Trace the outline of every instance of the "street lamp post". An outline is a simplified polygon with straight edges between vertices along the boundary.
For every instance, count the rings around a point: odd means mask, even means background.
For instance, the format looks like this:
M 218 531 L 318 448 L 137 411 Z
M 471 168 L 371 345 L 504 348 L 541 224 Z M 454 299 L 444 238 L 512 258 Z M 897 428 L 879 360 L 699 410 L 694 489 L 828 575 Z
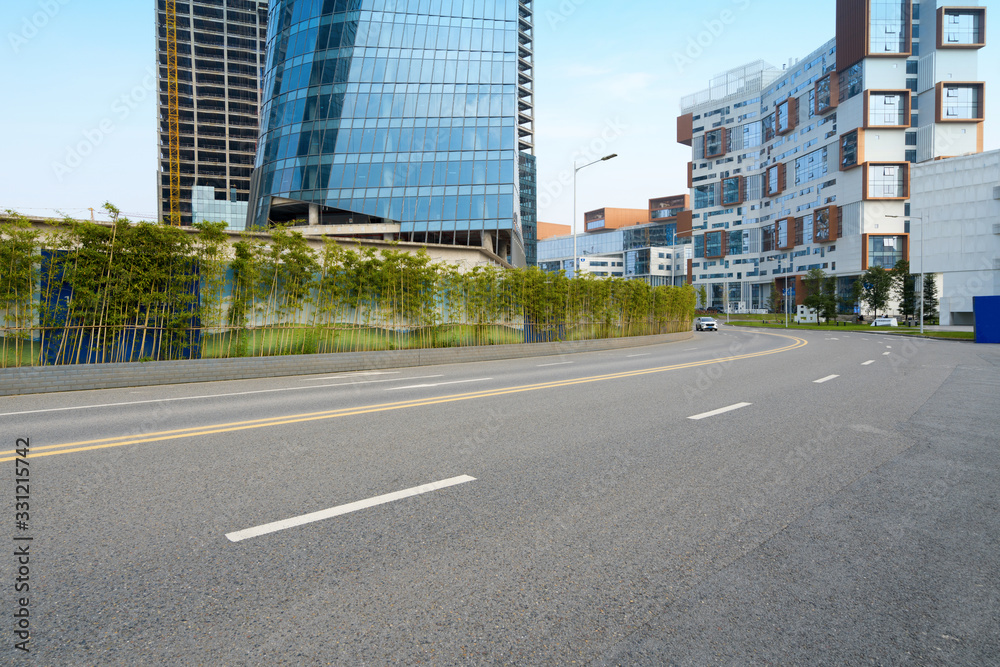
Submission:
M 576 223 L 577 217 L 577 173 L 581 170 L 592 165 L 615 158 L 618 154 L 612 154 L 578 167 L 574 164 L 573 191 L 573 219 L 571 227 L 571 232 L 573 236 L 573 278 L 577 277 L 579 269 L 578 265 L 579 261 L 578 256 Z
M 788 328 L 788 294 L 787 279 L 785 279 L 785 284 L 783 292 L 783 298 L 785 309 L 785 328 Z
M 727 278 L 724 285 L 725 293 L 724 297 L 725 299 L 725 303 L 727 319 L 727 325 L 730 321 L 729 313 L 730 309 L 729 282 Z
M 923 214 L 916 216 L 906 216 L 886 215 L 887 218 L 901 218 L 912 222 L 915 218 L 920 221 L 920 251 L 919 255 L 920 259 L 920 334 L 924 336 L 924 282 L 925 278 L 924 273 L 924 262 L 923 258 L 924 250 L 924 219 Z

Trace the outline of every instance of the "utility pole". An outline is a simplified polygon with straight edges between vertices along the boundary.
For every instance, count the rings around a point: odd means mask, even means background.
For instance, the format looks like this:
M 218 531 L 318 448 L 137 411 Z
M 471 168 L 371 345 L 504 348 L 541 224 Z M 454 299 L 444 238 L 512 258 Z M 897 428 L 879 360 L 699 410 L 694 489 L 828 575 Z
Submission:
M 730 322 L 730 318 L 731 302 L 729 288 L 729 283 L 728 279 L 725 283 L 725 291 L 727 323 L 728 325 Z
M 920 221 L 920 284 L 920 334 L 924 336 L 924 283 L 925 279 L 924 268 L 924 247 L 925 225 L 924 214 L 922 213 L 918 216 L 907 216 L 887 215 L 884 217 L 891 218 L 904 219 L 911 222 L 915 219 Z

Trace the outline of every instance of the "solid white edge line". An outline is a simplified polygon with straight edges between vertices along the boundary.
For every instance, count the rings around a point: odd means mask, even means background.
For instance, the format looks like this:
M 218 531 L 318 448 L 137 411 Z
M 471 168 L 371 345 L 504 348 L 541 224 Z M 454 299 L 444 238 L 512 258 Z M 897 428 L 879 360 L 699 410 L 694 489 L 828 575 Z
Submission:
M 179 397 L 115 403 L 65 407 L 5 413 L 0 414 L 0 417 L 63 411 L 125 406 L 165 402 L 170 402 L 186 400 L 196 400 L 236 396 L 304 390 L 316 388 L 326 388 L 398 381 L 406 381 L 420 379 L 428 379 L 445 377 L 439 374 L 437 375 L 421 376 L 402 378 L 395 378 L 344 383 L 281 388 L 209 395 Z M 156 385 L 155 388 L 168 385 Z
M 414 385 L 389 388 L 384 391 L 393 391 L 409 389 L 424 388 L 429 388 L 447 385 L 485 381 L 491 380 L 494 378 L 479 378 L 475 379 L 471 379 L 438 383 Z
M 452 478 L 343 505 L 263 525 L 226 534 L 225 537 L 232 542 L 236 542 L 323 520 L 418 495 L 474 481 L 477 479 L 467 475 Z
M 861 364 L 862 366 L 866 366 L 871 365 L 875 363 L 875 360 L 870 360 Z
M 839 377 L 841 376 L 837 375 L 831 375 L 824 378 L 814 381 L 814 383 L 819 384 L 821 384 L 830 381 Z
M 307 378 L 300 381 L 311 382 L 337 380 L 348 379 L 358 377 L 380 375 L 384 375 L 399 374 L 399 371 L 374 371 L 370 372 L 352 372 L 325 377 L 317 378 Z
M 691 420 L 701 420 L 710 417 L 715 416 L 739 409 L 753 405 L 745 402 L 736 404 L 723 408 L 693 416 L 687 418 Z

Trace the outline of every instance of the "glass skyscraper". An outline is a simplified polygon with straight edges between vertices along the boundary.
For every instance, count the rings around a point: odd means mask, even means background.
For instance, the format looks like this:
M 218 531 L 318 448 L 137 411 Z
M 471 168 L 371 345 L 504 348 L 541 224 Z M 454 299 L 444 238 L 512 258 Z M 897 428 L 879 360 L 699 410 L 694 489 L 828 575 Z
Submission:
M 532 42 L 532 3 L 515 0 L 280 0 L 272 3 L 268 35 L 261 127 L 247 225 L 251 228 L 296 220 L 331 226 L 330 233 L 462 245 L 487 245 L 518 266 L 526 263 L 522 211 L 534 209 Z M 522 170 L 532 172 L 530 189 L 522 203 Z

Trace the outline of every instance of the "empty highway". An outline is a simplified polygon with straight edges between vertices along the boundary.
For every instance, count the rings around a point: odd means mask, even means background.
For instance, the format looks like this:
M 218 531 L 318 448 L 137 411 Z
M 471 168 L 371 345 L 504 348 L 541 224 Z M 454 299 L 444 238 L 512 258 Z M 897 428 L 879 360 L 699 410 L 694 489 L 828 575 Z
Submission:
M 680 343 L 574 355 L 369 372 L 0 398 L 4 502 L 10 509 L 8 539 L 30 535 L 30 658 L 14 648 L 17 559 L 0 559 L 6 657 L 53 665 L 598 664 L 995 664 L 1000 648 L 1000 348 L 859 333 L 758 331 L 724 327 Z M 16 439 L 30 440 L 30 528 L 14 528 Z

